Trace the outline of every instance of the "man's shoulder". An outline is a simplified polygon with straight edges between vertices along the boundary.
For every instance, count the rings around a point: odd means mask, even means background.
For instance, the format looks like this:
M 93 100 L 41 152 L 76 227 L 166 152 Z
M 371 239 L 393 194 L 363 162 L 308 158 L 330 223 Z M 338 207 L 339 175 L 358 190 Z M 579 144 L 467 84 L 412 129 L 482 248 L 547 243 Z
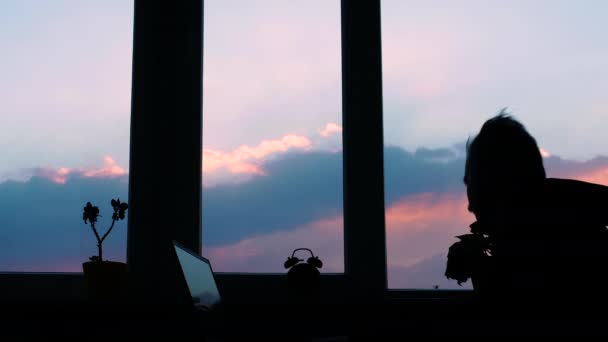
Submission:
M 547 178 L 544 185 L 544 189 L 546 196 L 560 199 L 561 200 L 567 200 L 569 199 L 578 201 L 580 200 L 592 202 L 608 200 L 608 186 L 604 186 L 604 185 L 571 179 L 551 178 Z
M 544 187 L 544 205 L 563 219 L 570 217 L 580 222 L 590 222 L 608 224 L 608 187 L 603 185 L 571 179 L 547 178 Z
M 547 188 L 558 189 L 566 191 L 581 191 L 604 192 L 608 193 L 608 187 L 601 184 L 592 183 L 584 181 L 574 179 L 556 178 L 545 178 L 545 185 Z

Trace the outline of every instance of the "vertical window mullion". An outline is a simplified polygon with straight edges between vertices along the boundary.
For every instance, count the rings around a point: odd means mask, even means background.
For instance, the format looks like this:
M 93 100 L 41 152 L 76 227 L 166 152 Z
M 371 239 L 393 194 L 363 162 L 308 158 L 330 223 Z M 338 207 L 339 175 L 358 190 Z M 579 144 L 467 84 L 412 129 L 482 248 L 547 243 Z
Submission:
M 343 133 L 344 167 L 344 213 L 345 271 L 357 294 L 366 295 L 372 297 L 383 294 L 387 288 L 386 265 L 386 247 L 384 201 L 382 88 L 380 0 L 357 1 L 353 0 L 342 0 Z
M 202 19 L 203 1 L 184 1 L 136 0 L 134 28 L 130 170 L 128 256 L 130 275 L 139 295 L 163 302 L 162 296 L 167 296 L 171 302 L 178 292 L 169 289 L 176 286 L 177 271 L 173 263 L 172 241 L 176 240 L 192 250 L 200 252 L 201 217 L 202 125 L 201 119 L 202 97 Z

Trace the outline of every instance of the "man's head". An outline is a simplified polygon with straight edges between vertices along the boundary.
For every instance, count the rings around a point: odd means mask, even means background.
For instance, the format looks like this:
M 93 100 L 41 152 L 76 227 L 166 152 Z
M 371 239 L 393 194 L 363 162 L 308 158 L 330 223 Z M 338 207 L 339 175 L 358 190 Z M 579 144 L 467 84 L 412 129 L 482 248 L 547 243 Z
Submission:
M 525 127 L 502 110 L 499 115 L 485 122 L 478 135 L 467 142 L 467 156 L 464 180 L 467 190 L 469 202 L 469 210 L 474 213 L 480 222 L 484 218 L 495 219 L 499 212 L 511 209 L 519 202 L 523 201 L 525 196 L 541 184 L 546 177 L 541 154 L 535 139 L 526 131 Z

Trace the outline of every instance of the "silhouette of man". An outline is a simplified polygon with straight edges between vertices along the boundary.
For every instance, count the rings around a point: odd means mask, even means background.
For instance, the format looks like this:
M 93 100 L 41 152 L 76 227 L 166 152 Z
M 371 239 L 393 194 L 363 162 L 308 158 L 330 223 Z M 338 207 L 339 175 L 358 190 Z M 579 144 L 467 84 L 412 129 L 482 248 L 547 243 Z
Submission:
M 608 187 L 575 180 L 546 178 L 542 156 L 535 140 L 521 123 L 506 114 L 504 109 L 499 115 L 485 122 L 477 136 L 468 142 L 464 181 L 467 189 L 468 208 L 475 216 L 477 221 L 471 225 L 471 233 L 464 236 L 449 249 L 446 276 L 462 281 L 471 278 L 475 292 L 485 303 L 509 305 L 523 310 L 538 309 L 547 313 L 557 308 L 556 314 L 573 313 L 569 308 L 586 306 L 605 302 L 607 287 L 608 256 Z

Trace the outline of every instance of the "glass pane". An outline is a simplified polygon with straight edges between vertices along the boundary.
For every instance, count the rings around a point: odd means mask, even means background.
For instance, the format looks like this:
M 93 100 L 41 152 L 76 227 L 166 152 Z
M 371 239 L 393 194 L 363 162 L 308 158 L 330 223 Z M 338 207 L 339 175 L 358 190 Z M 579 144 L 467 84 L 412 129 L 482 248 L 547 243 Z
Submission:
M 444 277 L 447 249 L 455 240 L 454 236 L 467 233 L 474 218 L 468 211 L 463 177 L 466 140 L 477 133 L 484 122 L 505 107 L 521 122 L 536 139 L 543 152 L 548 177 L 572 178 L 608 184 L 607 136 L 605 132 L 608 127 L 608 43 L 605 38 L 605 23 L 608 18 L 608 3 L 601 1 L 530 1 L 524 0 L 424 1 L 382 0 L 383 50 L 387 242 L 389 287 L 394 288 L 462 288 Z
M 321 272 L 343 272 L 343 262 L 341 99 L 340 0 L 322 0 L 299 2 L 283 1 L 205 0 L 204 61 L 203 154 L 203 254 L 210 259 L 215 271 L 240 272 L 284 272 L 283 263 L 293 250 L 300 247 L 308 247 L 326 263 Z M 304 252 L 300 258 L 308 259 Z
M 81 272 L 81 263 L 97 253 L 96 241 L 90 226 L 85 225 L 82 219 L 84 205 L 89 201 L 98 206 L 102 215 L 97 226 L 103 235 L 111 220 L 111 198 L 127 201 L 128 183 L 129 139 L 133 1 L 117 0 L 86 2 L 75 0 L 48 1 L 12 0 L 0 4 L 0 138 L 0 271 L 35 271 L 39 272 L 72 271 Z M 127 221 L 120 221 L 104 243 L 104 260 L 125 261 Z

